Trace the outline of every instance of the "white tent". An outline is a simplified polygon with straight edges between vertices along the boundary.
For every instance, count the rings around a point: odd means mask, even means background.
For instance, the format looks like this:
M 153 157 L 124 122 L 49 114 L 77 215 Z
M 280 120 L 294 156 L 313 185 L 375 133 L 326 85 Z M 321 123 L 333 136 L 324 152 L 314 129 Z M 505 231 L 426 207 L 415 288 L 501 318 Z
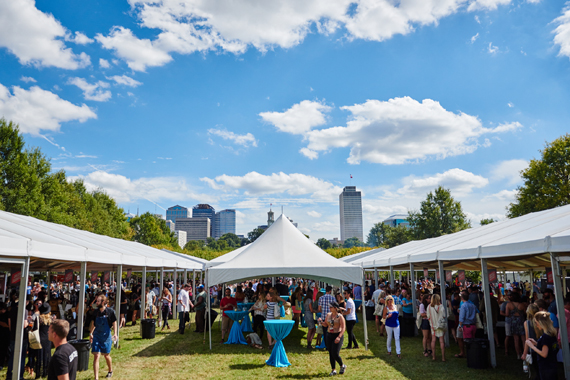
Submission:
M 362 269 L 343 262 L 333 257 L 314 244 L 285 217 L 281 215 L 255 242 L 247 246 L 232 259 L 213 267 L 207 268 L 207 276 L 208 284 L 217 284 L 254 278 L 273 276 L 305 277 L 336 284 L 339 280 L 355 283 L 362 283 Z
M 340 260 L 349 263 L 353 263 L 357 261 L 362 261 L 369 256 L 373 255 L 386 249 L 384 248 L 377 248 L 370 250 L 353 254 L 348 256 L 345 256 L 339 259 Z
M 233 259 L 234 258 L 246 249 L 249 245 L 247 245 L 237 249 L 220 256 L 205 263 L 205 267 L 211 267 L 219 265 L 227 262 Z

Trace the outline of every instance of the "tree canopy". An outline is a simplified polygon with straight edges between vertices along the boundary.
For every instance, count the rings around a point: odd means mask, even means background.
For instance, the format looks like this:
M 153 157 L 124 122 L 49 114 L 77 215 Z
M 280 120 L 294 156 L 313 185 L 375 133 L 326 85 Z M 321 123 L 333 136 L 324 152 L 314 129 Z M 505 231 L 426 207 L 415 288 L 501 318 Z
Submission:
M 264 233 L 266 231 L 263 229 L 258 227 L 249 232 L 248 233 L 248 239 L 249 243 L 252 243 Z
M 367 238 L 367 243 L 369 247 L 378 247 L 391 248 L 409 241 L 412 240 L 412 231 L 404 225 L 399 225 L 395 227 L 379 222 L 372 227 Z
M 471 227 L 469 222 L 461 207 L 461 203 L 453 198 L 449 190 L 439 186 L 435 191 L 427 194 L 426 200 L 421 202 L 420 211 L 409 211 L 408 220 L 414 239 L 420 240 L 435 237 L 460 231 Z
M 151 246 L 156 245 L 178 246 L 177 240 L 174 234 L 166 224 L 166 221 L 148 212 L 133 218 L 130 221 L 130 225 L 134 233 L 132 240 Z
M 528 168 L 521 171 L 521 176 L 524 181 L 523 185 L 518 187 L 514 202 L 507 207 L 507 217 L 512 218 L 535 212 L 560 206 L 570 204 L 570 134 L 566 134 L 550 143 L 546 143 L 545 147 L 541 152 L 542 157 L 539 159 L 534 159 L 530 161 Z
M 331 248 L 332 248 L 332 243 L 331 245 L 330 241 L 325 238 L 319 238 L 315 245 L 319 246 L 321 249 L 325 250 Z

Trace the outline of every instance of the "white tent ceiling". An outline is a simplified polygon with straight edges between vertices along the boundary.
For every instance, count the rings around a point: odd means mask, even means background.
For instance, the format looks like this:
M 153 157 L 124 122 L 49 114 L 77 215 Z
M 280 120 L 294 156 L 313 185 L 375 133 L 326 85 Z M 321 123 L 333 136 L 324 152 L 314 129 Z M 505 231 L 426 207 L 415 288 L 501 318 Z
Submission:
M 340 280 L 356 283 L 362 283 L 362 272 L 361 268 L 343 262 L 333 257 L 314 244 L 282 214 L 255 242 L 247 246 L 232 259 L 213 267 L 207 269 L 208 284 L 217 284 L 254 278 L 277 276 L 303 277 L 333 283 Z
M 550 261 L 547 252 L 562 253 L 570 252 L 570 205 L 568 205 L 490 224 L 465 230 L 452 234 L 419 241 L 414 241 L 353 261 L 354 265 L 362 265 L 366 268 L 408 267 L 409 263 L 433 264 L 440 260 L 458 268 L 471 269 L 470 261 L 486 258 L 491 268 L 522 270 L 550 267 Z

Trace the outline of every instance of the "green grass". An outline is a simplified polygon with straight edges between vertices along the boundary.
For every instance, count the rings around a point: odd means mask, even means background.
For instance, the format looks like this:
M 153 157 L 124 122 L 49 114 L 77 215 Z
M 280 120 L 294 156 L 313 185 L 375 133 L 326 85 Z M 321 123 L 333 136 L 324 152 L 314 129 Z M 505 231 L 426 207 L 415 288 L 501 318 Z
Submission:
M 194 333 L 194 323 L 183 336 L 176 332 L 178 321 L 171 321 L 172 330 L 157 331 L 155 339 L 145 340 L 140 338 L 139 325 L 121 329 L 121 349 L 112 351 L 114 366 L 113 379 L 265 379 L 301 379 L 327 377 L 330 372 L 328 352 L 306 349 L 306 329 L 293 330 L 283 343 L 292 366 L 285 368 L 276 368 L 265 365 L 265 360 L 269 358 L 271 352 L 265 348 L 261 350 L 239 345 L 220 345 L 221 334 L 217 321 L 213 327 L 211 352 L 203 334 Z M 453 341 L 446 355 L 447 363 L 435 362 L 423 356 L 421 338 L 402 338 L 402 359 L 396 358 L 394 342 L 392 356 L 386 355 L 386 338 L 377 336 L 373 323 L 368 323 L 369 337 L 369 351 L 364 351 L 362 322 L 355 326 L 355 332 L 361 348 L 357 350 L 342 350 L 341 356 L 349 368 L 343 378 L 350 379 L 420 379 L 424 380 L 461 379 L 478 380 L 499 379 L 504 380 L 524 378 L 521 362 L 516 360 L 513 353 L 506 359 L 501 351 L 498 356 L 498 367 L 493 370 L 475 370 L 467 368 L 466 360 L 453 358 L 453 354 L 458 353 L 458 347 Z M 93 379 L 92 362 L 89 371 L 78 373 L 77 379 Z M 104 378 L 107 372 L 102 358 L 100 378 Z M 438 360 L 442 356 L 438 350 Z M 4 376 L 5 371 L 1 371 L 0 376 Z

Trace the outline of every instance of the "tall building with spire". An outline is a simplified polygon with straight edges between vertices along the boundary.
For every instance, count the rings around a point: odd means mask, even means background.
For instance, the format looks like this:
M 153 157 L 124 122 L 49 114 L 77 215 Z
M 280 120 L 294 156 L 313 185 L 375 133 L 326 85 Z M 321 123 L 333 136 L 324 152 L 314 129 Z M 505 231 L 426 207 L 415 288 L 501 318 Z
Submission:
M 268 213 L 267 227 L 270 227 L 274 222 L 274 212 L 273 212 L 270 207 L 270 211 Z
M 362 211 L 361 192 L 356 190 L 356 186 L 346 186 L 343 191 L 339 196 L 341 240 L 345 241 L 350 238 L 355 237 L 362 241 L 363 241 L 363 222 Z

